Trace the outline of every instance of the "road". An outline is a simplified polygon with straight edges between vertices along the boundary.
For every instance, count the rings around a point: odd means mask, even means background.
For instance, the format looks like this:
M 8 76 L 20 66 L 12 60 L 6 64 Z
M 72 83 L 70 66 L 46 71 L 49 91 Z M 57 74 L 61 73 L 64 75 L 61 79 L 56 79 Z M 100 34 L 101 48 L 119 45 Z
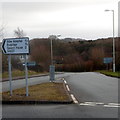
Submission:
M 67 87 L 69 87 L 69 93 L 73 95 L 77 101 L 79 103 L 60 105 L 61 104 L 56 104 L 44 105 L 46 104 L 38 105 L 3 105 L 2 107 L 3 113 L 2 111 L 3 118 L 118 118 L 118 106 L 119 108 L 118 101 L 118 79 L 116 78 L 109 77 L 98 73 L 90 72 L 86 72 L 84 73 L 66 73 L 59 75 L 56 76 L 57 81 L 60 78 L 64 78 Z M 43 77 L 31 78 L 29 81 L 30 84 L 36 84 L 40 82 L 47 81 L 50 79 L 46 76 L 47 77 Z M 5 82 L 4 85 L 4 90 L 6 90 L 5 86 Z M 33 82 L 30 83 L 30 81 L 35 81 L 35 83 Z M 21 80 L 16 81 L 17 82 Z M 19 84 L 21 85 L 19 87 L 23 85 Z
M 28 78 L 28 84 L 31 85 L 39 84 L 45 82 L 49 82 L 49 76 L 42 76 L 40 77 Z M 17 80 L 13 80 L 12 83 L 12 89 L 15 89 L 25 87 L 26 83 L 25 79 L 21 79 Z M 9 91 L 9 81 L 4 82 L 0 83 L 2 84 L 2 89 L 0 89 L 0 93 L 2 91 Z M 55 78 L 58 79 L 58 78 L 66 76 L 67 75 L 60 73 L 62 74 L 56 74 Z

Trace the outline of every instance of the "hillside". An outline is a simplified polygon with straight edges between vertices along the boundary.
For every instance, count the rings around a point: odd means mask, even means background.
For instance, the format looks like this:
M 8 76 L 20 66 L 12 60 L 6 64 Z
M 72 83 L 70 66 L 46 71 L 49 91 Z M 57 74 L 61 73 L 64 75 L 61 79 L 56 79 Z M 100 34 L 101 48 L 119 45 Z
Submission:
M 99 39 L 95 40 L 87 40 L 68 38 L 63 39 L 53 40 L 53 50 L 54 62 L 57 71 L 74 71 L 78 72 L 85 71 L 90 71 L 106 69 L 109 67 L 109 69 L 112 69 L 112 63 L 109 64 L 109 66 L 105 66 L 107 65 L 103 63 L 103 58 L 106 57 L 112 57 L 112 38 Z M 49 66 L 51 62 L 50 55 L 50 40 L 46 38 L 37 38 L 30 40 L 30 50 L 29 61 L 35 61 L 39 67 L 35 69 L 40 69 L 43 71 L 47 71 L 49 70 Z M 115 38 L 116 44 L 116 69 L 119 70 L 120 66 L 120 38 Z M 5 55 L 3 58 L 4 59 L 6 59 Z M 5 60 L 2 61 L 6 64 Z
M 54 40 L 53 42 L 53 46 L 54 62 L 56 65 L 56 70 L 61 71 L 93 71 L 99 69 L 106 69 L 106 65 L 103 62 L 103 58 L 106 57 L 112 57 L 112 38 L 107 38 L 107 39 L 89 40 L 78 40 L 74 41 L 69 39 L 67 42 L 66 39 L 62 40 Z M 30 41 L 31 45 L 31 50 L 30 59 L 31 61 L 35 61 L 39 64 L 46 70 L 50 69 L 49 68 L 50 60 L 50 40 L 46 39 L 34 39 Z M 120 63 L 119 64 L 119 58 L 120 48 L 118 47 L 120 44 L 119 40 L 120 38 L 115 38 L 116 44 L 116 63 L 118 67 Z M 109 66 L 110 69 L 112 69 L 112 62 Z M 116 68 L 119 69 L 119 67 Z

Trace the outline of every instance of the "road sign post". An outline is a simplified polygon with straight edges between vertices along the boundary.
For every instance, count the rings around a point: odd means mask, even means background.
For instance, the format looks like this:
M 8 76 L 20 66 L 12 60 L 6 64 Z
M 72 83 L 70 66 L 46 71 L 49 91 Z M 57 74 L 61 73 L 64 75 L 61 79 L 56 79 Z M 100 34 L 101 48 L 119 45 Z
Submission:
M 8 60 L 9 72 L 9 76 L 10 90 L 10 95 L 12 95 L 12 81 L 11 66 L 11 55 L 25 55 L 25 73 L 26 87 L 26 96 L 28 96 L 28 76 L 27 61 L 27 54 L 29 54 L 29 38 L 27 37 L 23 37 L 21 38 L 13 38 L 3 39 L 2 46 L 2 50 L 4 54 L 8 55 Z
M 11 66 L 11 55 L 8 55 L 8 68 L 9 76 L 9 80 L 10 92 L 11 97 L 12 95 L 12 79 Z
M 23 56 L 25 57 L 25 74 L 26 86 L 26 95 L 27 97 L 29 93 L 28 92 L 28 74 L 27 61 L 27 55 Z

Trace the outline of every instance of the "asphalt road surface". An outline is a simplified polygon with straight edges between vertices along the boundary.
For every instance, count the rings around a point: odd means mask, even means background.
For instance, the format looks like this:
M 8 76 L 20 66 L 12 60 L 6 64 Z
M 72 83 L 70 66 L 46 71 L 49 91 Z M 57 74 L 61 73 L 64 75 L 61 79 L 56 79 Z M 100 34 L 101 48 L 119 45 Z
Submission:
M 28 78 L 28 84 L 30 85 L 41 84 L 39 83 L 49 82 L 49 76 L 42 76 L 40 77 Z M 25 87 L 26 83 L 25 79 L 20 79 L 18 80 L 12 80 L 12 89 L 15 89 Z M 0 93 L 2 91 L 9 91 L 9 81 L 5 81 L 7 82 L 1 82 L 0 84 L 2 84 L 2 89 L 0 89 Z M 55 78 L 58 79 L 58 78 L 66 76 L 67 75 L 60 73 L 62 74 L 56 74 Z
M 53 104 L 27 105 L 3 105 L 2 108 L 2 117 L 5 118 L 118 118 L 118 109 L 120 105 L 118 103 L 118 79 L 116 78 L 109 77 L 98 73 L 90 72 L 86 72 L 82 73 L 66 73 L 59 75 L 55 76 L 57 80 L 63 79 L 65 83 L 67 88 L 75 103 L 73 104 L 66 104 L 62 105 L 58 104 Z M 29 84 L 31 85 L 40 83 L 44 81 L 49 81 L 49 77 L 47 76 L 45 77 L 38 77 L 29 79 Z M 23 86 L 24 80 L 17 80 L 19 81 L 14 81 L 14 89 L 19 88 Z M 4 82 L 3 85 L 3 90 L 6 91 L 8 86 L 7 87 L 8 82 Z

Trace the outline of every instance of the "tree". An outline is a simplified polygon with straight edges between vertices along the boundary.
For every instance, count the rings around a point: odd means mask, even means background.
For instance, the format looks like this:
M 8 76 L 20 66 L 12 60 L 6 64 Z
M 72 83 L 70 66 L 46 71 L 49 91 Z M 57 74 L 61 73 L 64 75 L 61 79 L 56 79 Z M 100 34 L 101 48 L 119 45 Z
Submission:
M 23 57 L 23 55 L 19 56 L 20 55 L 15 55 L 17 56 L 12 56 L 12 64 L 13 68 L 22 70 L 23 69 L 22 65 L 22 61 L 19 59 Z M 26 35 L 23 30 L 24 29 L 20 29 L 19 27 L 15 30 L 14 31 L 14 35 L 18 38 L 20 38 L 26 36 Z
M 0 27 L 0 38 L 3 39 L 4 37 L 4 33 L 6 25 L 4 24 L 3 23 Z
M 116 45 L 115 43 L 116 48 L 116 52 L 115 50 L 116 56 L 116 71 L 120 71 L 120 37 L 116 39 L 115 41 Z
M 39 65 L 43 67 L 45 71 L 48 71 L 49 70 L 50 60 L 50 50 L 49 46 L 50 48 L 49 44 L 49 40 L 47 39 L 35 39 L 31 41 L 30 44 L 31 51 L 30 54 L 30 60 L 33 61 L 34 61 Z
M 102 48 L 98 47 L 95 47 L 91 49 L 91 59 L 93 62 L 94 67 L 95 71 L 97 69 L 102 69 L 103 65 L 104 52 Z
M 26 35 L 23 30 L 18 27 L 15 31 L 14 29 L 14 35 L 19 38 L 22 37 L 26 36 Z
M 0 30 L 0 38 L 3 38 L 4 34 L 3 32 L 4 28 L 5 27 L 1 27 Z
M 2 53 L 2 51 L 1 47 L 0 47 L 0 67 L 1 65 L 0 71 L 0 73 L 2 69 L 2 72 L 8 69 L 7 56 Z M 1 25 L 0 30 L 0 39 L 2 40 L 4 37 L 4 33 L 5 25 Z M 2 45 L 1 44 L 3 43 L 0 43 L 0 46 Z

